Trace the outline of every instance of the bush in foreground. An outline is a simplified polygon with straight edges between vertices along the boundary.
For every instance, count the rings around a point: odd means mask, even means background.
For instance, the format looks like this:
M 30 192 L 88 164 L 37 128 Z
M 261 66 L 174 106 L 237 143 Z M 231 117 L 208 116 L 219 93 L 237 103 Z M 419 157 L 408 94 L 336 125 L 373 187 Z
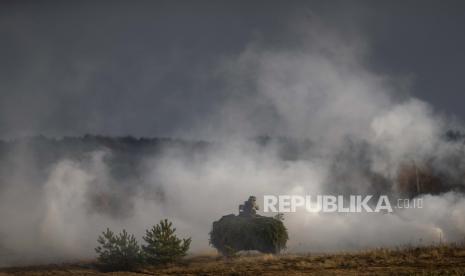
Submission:
M 136 269 L 142 262 L 140 247 L 134 235 L 130 235 L 124 230 L 116 236 L 111 230 L 107 228 L 98 239 L 99 246 L 95 250 L 98 255 L 98 261 L 101 268 L 106 271 L 113 271 L 124 270 L 128 271 Z
M 98 264 L 100 268 L 105 271 L 131 271 L 137 269 L 141 265 L 145 263 L 157 265 L 176 261 L 185 256 L 190 246 L 191 239 L 179 239 L 175 234 L 176 229 L 171 225 L 173 224 L 166 219 L 161 221 L 158 225 L 153 226 L 150 230 L 146 230 L 146 234 L 143 238 L 147 245 L 143 245 L 142 250 L 133 234 L 128 234 L 124 229 L 121 234 L 116 235 L 108 228 L 98 239 L 99 246 L 95 249 L 98 255 Z
M 158 225 L 153 226 L 150 230 L 146 230 L 146 234 L 143 238 L 148 245 L 142 246 L 145 260 L 151 264 L 163 264 L 176 261 L 185 256 L 190 246 L 191 238 L 180 240 L 175 234 L 176 228 L 172 228 L 172 223 L 165 219 L 161 221 Z

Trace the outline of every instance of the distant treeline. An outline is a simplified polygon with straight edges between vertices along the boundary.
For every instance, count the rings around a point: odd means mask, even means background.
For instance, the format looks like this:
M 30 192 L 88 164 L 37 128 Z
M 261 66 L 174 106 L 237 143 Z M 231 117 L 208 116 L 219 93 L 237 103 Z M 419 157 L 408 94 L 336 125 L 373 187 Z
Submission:
M 155 159 L 168 149 L 174 149 L 182 153 L 182 158 L 205 153 L 216 146 L 214 142 L 185 140 L 181 139 L 163 138 L 112 137 L 97 135 L 85 135 L 81 137 L 50 138 L 39 136 L 0 141 L 0 186 L 19 180 L 43 183 L 47 178 L 51 168 L 60 161 L 65 159 L 88 163 L 89 154 L 98 151 L 108 152 L 104 160 L 113 181 L 118 182 L 117 186 L 129 188 L 135 184 L 143 184 L 144 180 L 140 173 L 147 158 Z M 358 190 L 362 183 L 366 193 L 375 194 L 398 192 L 414 197 L 417 193 L 440 193 L 452 190 L 463 191 L 465 186 L 465 151 L 461 150 L 449 156 L 441 157 L 431 156 L 424 160 L 417 160 L 417 164 L 409 161 L 398 165 L 398 176 L 392 177 L 372 170 L 373 157 L 377 150 L 374 146 L 365 141 L 347 139 L 345 143 L 329 156 L 321 156 L 317 146 L 309 140 L 301 140 L 284 137 L 261 136 L 249 139 L 261 149 L 273 148 L 279 159 L 286 161 L 323 159 L 329 164 L 330 172 L 323 192 L 342 194 L 350 194 L 355 186 Z M 465 146 L 465 133 L 452 129 L 444 134 L 443 141 Z M 419 178 L 422 183 L 419 190 L 417 183 Z

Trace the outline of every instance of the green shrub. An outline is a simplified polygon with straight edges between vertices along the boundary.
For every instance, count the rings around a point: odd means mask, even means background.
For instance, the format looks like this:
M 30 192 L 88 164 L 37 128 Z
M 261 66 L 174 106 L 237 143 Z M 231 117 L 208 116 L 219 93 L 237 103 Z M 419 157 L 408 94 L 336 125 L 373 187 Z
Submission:
M 166 219 L 161 221 L 158 225 L 153 226 L 150 230 L 146 230 L 146 234 L 143 238 L 147 245 L 142 247 L 144 256 L 147 262 L 151 264 L 163 264 L 175 261 L 185 256 L 190 246 L 191 238 L 181 240 L 174 234 L 176 229 L 172 227 L 172 223 Z
M 141 264 L 142 260 L 141 250 L 134 235 L 129 235 L 124 229 L 121 234 L 116 235 L 111 230 L 107 228 L 98 239 L 99 246 L 94 250 L 97 252 L 99 265 L 104 271 L 117 271 L 121 270 L 128 271 L 133 270 Z

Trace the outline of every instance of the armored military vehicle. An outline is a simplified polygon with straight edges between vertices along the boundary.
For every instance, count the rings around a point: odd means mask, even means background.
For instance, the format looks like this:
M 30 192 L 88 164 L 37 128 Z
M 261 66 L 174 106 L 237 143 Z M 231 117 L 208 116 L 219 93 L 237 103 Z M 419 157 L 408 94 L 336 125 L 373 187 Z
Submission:
M 240 251 L 246 251 L 255 250 L 264 253 L 278 254 L 281 250 L 285 248 L 288 238 L 288 234 L 282 220 L 272 217 L 261 216 L 256 214 L 258 208 L 255 197 L 251 196 L 244 204 L 239 206 L 239 215 L 230 214 L 222 217 L 220 220 L 213 222 L 212 230 L 210 233 L 210 244 L 218 250 L 222 254 L 227 256 Z

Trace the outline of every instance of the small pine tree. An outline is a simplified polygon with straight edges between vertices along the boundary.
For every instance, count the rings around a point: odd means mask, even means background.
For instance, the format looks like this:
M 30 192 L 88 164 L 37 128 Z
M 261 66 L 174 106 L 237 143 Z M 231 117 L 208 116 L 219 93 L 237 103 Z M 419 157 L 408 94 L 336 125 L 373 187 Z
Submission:
M 98 239 L 99 246 L 95 249 L 98 255 L 98 260 L 102 269 L 106 271 L 114 271 L 123 270 L 127 271 L 134 270 L 142 261 L 142 256 L 140 247 L 134 235 L 130 235 L 124 230 L 116 236 L 111 230 L 107 228 Z
M 190 246 L 191 238 L 181 240 L 174 234 L 177 228 L 172 228 L 172 223 L 166 219 L 161 221 L 158 225 L 153 226 L 150 230 L 146 230 L 146 234 L 143 238 L 147 243 L 147 245 L 142 247 L 146 261 L 151 264 L 163 264 L 175 261 L 185 256 Z

